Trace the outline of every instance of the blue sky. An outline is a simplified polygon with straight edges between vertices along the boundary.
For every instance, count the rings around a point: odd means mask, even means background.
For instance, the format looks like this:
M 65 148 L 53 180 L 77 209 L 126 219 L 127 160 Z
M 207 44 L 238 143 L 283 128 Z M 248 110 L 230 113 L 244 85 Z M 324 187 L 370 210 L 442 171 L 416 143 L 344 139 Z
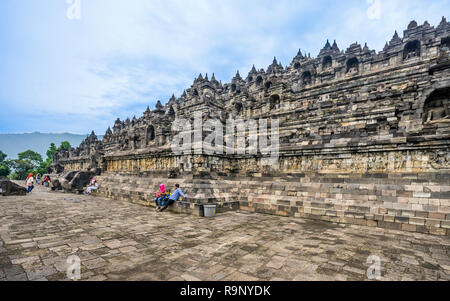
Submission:
M 135 115 L 139 117 L 149 104 L 152 109 L 158 99 L 165 103 L 173 93 L 178 96 L 192 84 L 194 78 L 200 73 L 215 73 L 219 80 L 229 82 L 238 69 L 244 77 L 254 64 L 259 68 L 267 68 L 274 56 L 285 65 L 289 64 L 299 48 L 315 57 L 327 41 L 336 39 L 340 49 L 346 49 L 352 42 L 367 43 L 371 49 L 380 51 L 396 30 L 401 34 L 413 18 L 421 25 L 426 20 L 435 27 L 444 15 L 450 18 L 450 0 L 352 0 L 346 1 L 306 0 L 81 0 L 81 19 L 69 19 L 66 12 L 71 5 L 64 0 L 1 0 L 0 5 L 0 133 L 45 132 L 67 132 L 85 134 L 93 130 L 102 135 L 118 116 L 123 119 Z

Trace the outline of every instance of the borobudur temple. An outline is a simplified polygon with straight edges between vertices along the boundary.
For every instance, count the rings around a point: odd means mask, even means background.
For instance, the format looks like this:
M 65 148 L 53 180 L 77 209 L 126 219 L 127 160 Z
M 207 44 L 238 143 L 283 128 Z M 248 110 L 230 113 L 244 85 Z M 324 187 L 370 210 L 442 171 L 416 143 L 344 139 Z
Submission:
M 437 27 L 412 21 L 401 37 L 397 32 L 379 53 L 364 45 L 352 44 L 343 52 L 336 43 L 327 42 L 316 58 L 299 52 L 289 66 L 284 67 L 275 59 L 267 70 L 252 68 L 246 78 L 237 73 L 230 83 L 222 84 L 213 76 L 199 76 L 179 98 L 172 96 L 165 106 L 158 102 L 154 111 L 147 108 L 142 117 L 116 121 L 100 141 L 93 132 L 79 147 L 56 152 L 52 169 L 62 190 L 77 190 L 89 181 L 90 176 L 95 175 L 100 185 L 97 195 L 149 205 L 159 184 L 181 184 L 188 197 L 174 206 L 173 211 L 203 216 L 203 204 L 217 204 L 217 213 L 233 210 L 254 212 L 441 235 L 450 235 L 450 24 L 444 17 Z M 223 127 L 231 120 L 277 120 L 279 124 L 279 158 L 272 164 L 264 164 L 265 155 L 260 152 L 231 153 L 227 151 L 212 153 L 195 151 L 195 147 L 182 153 L 174 152 L 172 146 L 173 137 L 179 133 L 172 128 L 175 120 L 186 120 L 185 132 L 193 136 L 198 134 L 195 129 L 196 116 L 200 116 L 200 121 L 219 120 Z M 204 138 L 210 134 L 211 129 L 203 128 L 200 134 Z M 251 134 L 245 127 L 241 132 L 248 141 Z

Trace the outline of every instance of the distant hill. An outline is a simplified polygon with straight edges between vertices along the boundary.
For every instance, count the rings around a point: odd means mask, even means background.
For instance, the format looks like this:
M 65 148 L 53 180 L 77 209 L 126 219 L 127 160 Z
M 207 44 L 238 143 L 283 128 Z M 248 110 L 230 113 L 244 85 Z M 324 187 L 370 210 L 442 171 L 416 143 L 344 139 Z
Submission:
M 7 154 L 9 159 L 16 159 L 19 152 L 20 153 L 30 149 L 39 153 L 43 156 L 44 160 L 46 157 L 46 152 L 52 142 L 58 147 L 63 141 L 68 141 L 74 147 L 78 147 L 81 142 L 88 136 L 86 135 L 80 135 L 67 133 L 59 134 L 50 134 L 35 132 L 36 133 L 14 134 L 0 134 L 0 150 Z M 103 137 L 99 137 L 100 140 Z

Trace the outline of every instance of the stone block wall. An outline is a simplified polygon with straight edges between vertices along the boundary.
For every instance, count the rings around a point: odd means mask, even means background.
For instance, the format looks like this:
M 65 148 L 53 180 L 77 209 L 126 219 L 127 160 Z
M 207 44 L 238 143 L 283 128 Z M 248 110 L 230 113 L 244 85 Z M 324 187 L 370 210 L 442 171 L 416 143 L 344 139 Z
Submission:
M 154 194 L 159 188 L 159 184 L 165 184 L 168 192 L 173 192 L 175 184 L 179 184 L 188 197 L 176 203 L 174 207 L 169 209 L 174 212 L 191 214 L 198 216 L 203 216 L 203 204 L 216 204 L 217 208 L 216 212 L 221 213 L 229 211 L 234 211 L 239 209 L 239 201 L 235 198 L 237 187 L 220 180 L 220 188 L 218 187 L 219 181 L 200 179 L 170 179 L 153 176 L 153 177 L 133 175 L 121 175 L 109 173 L 96 178 L 101 188 L 96 193 L 96 195 L 122 201 L 127 201 L 150 207 L 155 207 L 154 198 Z
M 102 196 L 124 201 L 129 201 L 148 206 L 153 206 L 154 193 L 162 182 L 171 188 L 175 183 L 179 183 L 188 197 L 177 204 L 173 209 L 176 212 L 192 214 L 202 217 L 202 205 L 212 203 L 218 206 L 218 213 L 233 210 L 241 210 L 266 214 L 322 220 L 337 223 L 342 223 L 441 235 L 450 235 L 450 175 L 446 173 L 411 173 L 407 174 L 293 174 L 282 177 L 241 178 L 227 179 L 178 179 L 156 178 L 134 175 L 105 174 L 98 179 L 101 187 L 98 194 Z
M 332 222 L 362 225 L 384 228 L 440 235 L 450 235 L 450 174 L 441 174 L 426 173 L 422 174 L 405 174 L 323 175 L 306 175 L 281 181 L 244 181 L 238 184 L 241 188 L 240 209 L 255 212 L 312 219 L 318 219 Z

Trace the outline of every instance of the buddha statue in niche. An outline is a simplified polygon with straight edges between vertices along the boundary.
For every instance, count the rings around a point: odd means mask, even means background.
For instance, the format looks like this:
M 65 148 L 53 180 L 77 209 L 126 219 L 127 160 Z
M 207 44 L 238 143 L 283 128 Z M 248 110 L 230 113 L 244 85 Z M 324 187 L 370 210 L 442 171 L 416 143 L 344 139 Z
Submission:
M 426 111 L 426 115 L 425 124 L 430 124 L 448 122 L 450 123 L 450 118 L 448 110 L 448 99 L 444 99 L 438 98 L 439 99 L 434 99 L 430 102 L 428 104 Z

